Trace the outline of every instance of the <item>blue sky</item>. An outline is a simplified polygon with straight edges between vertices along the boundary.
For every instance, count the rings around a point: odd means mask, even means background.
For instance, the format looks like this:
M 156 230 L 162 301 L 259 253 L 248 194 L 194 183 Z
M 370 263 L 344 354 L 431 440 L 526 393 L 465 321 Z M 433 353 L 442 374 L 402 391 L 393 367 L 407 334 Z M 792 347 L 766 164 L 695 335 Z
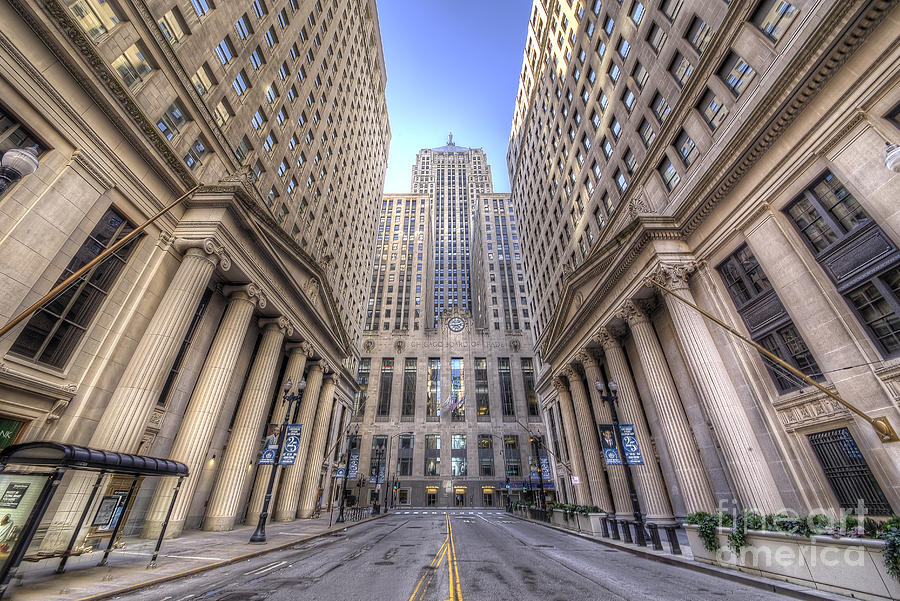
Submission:
M 420 148 L 444 146 L 449 131 L 453 132 L 456 145 L 484 148 L 492 167 L 495 192 L 509 191 L 505 157 L 532 0 L 428 0 L 416 2 L 400 0 L 383 0 L 377 4 L 387 73 L 387 102 L 392 132 L 385 192 L 408 192 L 411 167 Z

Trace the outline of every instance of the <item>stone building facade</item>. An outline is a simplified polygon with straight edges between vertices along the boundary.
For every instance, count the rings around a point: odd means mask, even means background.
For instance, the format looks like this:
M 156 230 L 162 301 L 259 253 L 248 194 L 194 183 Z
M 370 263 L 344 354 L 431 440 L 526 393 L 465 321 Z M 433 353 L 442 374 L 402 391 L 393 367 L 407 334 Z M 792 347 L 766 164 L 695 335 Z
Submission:
M 539 488 L 539 459 L 544 456 L 547 477 L 553 454 L 533 435 L 545 432 L 535 393 L 535 364 L 533 359 L 517 221 L 508 194 L 494 193 L 487 156 L 481 149 L 454 145 L 451 135 L 446 146 L 420 150 L 413 168 L 410 194 L 385 194 L 382 204 L 358 377 L 360 393 L 351 418 L 360 424 L 360 434 L 351 434 L 350 449 L 359 456 L 359 475 L 350 474 L 348 485 L 364 504 L 376 498 L 376 473 L 383 470 L 386 484 L 398 483 L 395 504 L 402 506 L 503 506 L 509 494 L 520 499 L 524 488 Z
M 817 388 L 787 371 L 658 285 L 703 308 L 826 387 L 869 418 L 884 417 L 900 428 L 900 214 L 897 202 L 900 176 L 886 166 L 885 143 L 900 141 L 900 13 L 895 2 L 775 0 L 727 3 L 684 0 L 566 3 L 537 0 L 533 5 L 508 153 L 513 205 L 517 207 L 541 373 L 537 387 L 543 410 L 557 425 L 552 431 L 583 485 L 565 488 L 568 499 L 596 503 L 625 516 L 631 509 L 620 466 L 604 464 L 595 426 L 611 419 L 594 382 L 617 381 L 619 419 L 633 424 L 646 462 L 634 468 L 643 511 L 658 522 L 721 506 L 772 512 L 785 508 L 800 512 L 855 510 L 861 503 L 868 514 L 883 515 L 900 510 L 900 442 L 884 442 L 869 422 Z
M 390 134 L 384 96 L 385 75 L 375 1 L 258 0 L 245 2 L 52 0 L 40 3 L 12 1 L 0 5 L 0 150 L 34 145 L 41 165 L 0 197 L 0 320 L 4 323 L 43 296 L 58 281 L 187 192 L 187 198 L 143 231 L 133 242 L 0 340 L 0 412 L 6 443 L 51 440 L 116 451 L 171 458 L 186 463 L 191 470 L 178 495 L 167 534 L 173 537 L 190 528 L 224 530 L 259 513 L 268 470 L 255 467 L 267 423 L 283 419 L 282 388 L 287 380 L 307 382 L 296 418 L 305 427 L 297 464 L 281 471 L 272 510 L 277 521 L 310 516 L 315 510 L 330 467 L 325 452 L 336 444 L 353 402 L 366 288 L 362 267 L 370 264 Z M 44 547 L 65 546 L 91 486 L 79 478 L 67 478 L 56 498 Z M 157 533 L 173 495 L 173 481 L 142 482 L 126 530 Z

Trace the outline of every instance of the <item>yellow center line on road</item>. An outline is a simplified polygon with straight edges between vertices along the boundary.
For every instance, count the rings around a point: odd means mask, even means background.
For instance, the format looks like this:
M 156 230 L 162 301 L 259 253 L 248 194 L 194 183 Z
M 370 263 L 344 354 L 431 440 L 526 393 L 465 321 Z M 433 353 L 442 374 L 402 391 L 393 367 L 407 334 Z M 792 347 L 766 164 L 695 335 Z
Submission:
M 423 598 L 436 570 L 439 566 L 448 550 L 449 533 L 445 539 L 429 565 L 429 569 L 419 579 L 409 600 L 410 601 L 416 601 L 416 597 L 420 590 L 422 594 L 419 599 Z M 421 585 L 428 579 L 423 588 Z
M 450 597 L 449 601 L 463 601 L 461 590 L 457 558 L 455 548 L 455 542 L 452 531 L 452 525 L 448 514 L 447 517 L 447 527 L 449 544 L 448 549 L 448 565 L 449 587 Z

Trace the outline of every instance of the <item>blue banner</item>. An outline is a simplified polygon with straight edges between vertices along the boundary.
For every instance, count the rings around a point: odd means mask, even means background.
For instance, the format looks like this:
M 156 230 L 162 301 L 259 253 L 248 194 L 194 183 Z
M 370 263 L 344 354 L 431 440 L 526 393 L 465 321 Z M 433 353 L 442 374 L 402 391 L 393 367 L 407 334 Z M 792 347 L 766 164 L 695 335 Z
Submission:
M 619 424 L 619 428 L 622 444 L 627 462 L 632 465 L 643 465 L 643 461 L 633 424 Z
M 542 479 L 546 482 L 548 481 L 552 481 L 552 477 L 549 459 L 549 457 L 545 456 L 540 456 L 540 467 L 542 475 Z
M 350 480 L 358 477 L 359 456 L 359 452 L 354 452 L 350 454 L 349 466 Z M 347 465 L 342 465 L 336 469 L 335 478 L 342 479 L 345 477 L 345 472 L 347 469 Z
M 302 424 L 288 424 L 283 449 L 279 465 L 292 465 L 295 463 L 299 449 Z
M 598 428 L 600 435 L 601 447 L 606 465 L 622 465 L 612 425 L 608 424 L 600 424 Z
M 385 479 L 386 465 L 380 465 L 378 473 L 378 479 L 377 483 L 384 483 Z M 375 468 L 372 468 L 369 478 L 369 484 L 376 484 Z
M 278 443 L 268 444 L 264 448 L 258 463 L 260 465 L 274 465 L 278 450 Z

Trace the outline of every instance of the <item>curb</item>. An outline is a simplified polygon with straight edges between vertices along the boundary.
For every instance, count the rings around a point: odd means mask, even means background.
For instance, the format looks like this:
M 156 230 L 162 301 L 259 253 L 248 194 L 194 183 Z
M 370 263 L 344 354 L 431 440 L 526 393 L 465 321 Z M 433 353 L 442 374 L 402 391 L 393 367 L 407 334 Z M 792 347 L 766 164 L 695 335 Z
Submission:
M 380 514 L 346 525 L 346 521 L 341 527 L 331 528 L 322 532 L 283 543 L 276 546 L 263 548 L 259 550 L 173 574 L 168 575 L 82 598 L 77 601 L 97 601 L 115 597 L 149 587 L 190 576 L 213 569 L 225 566 L 272 552 L 282 550 L 298 544 L 313 540 L 365 523 L 376 520 L 391 514 Z
M 749 575 L 741 572 L 712 566 L 696 561 L 690 561 L 686 559 L 678 559 L 674 556 L 668 555 L 661 555 L 647 551 L 639 547 L 630 547 L 609 542 L 597 537 L 586 535 L 579 531 L 575 531 L 550 524 L 529 519 L 509 513 L 514 518 L 565 533 L 615 549 L 627 552 L 637 556 L 658 561 L 670 565 L 714 576 L 722 579 L 741 583 L 752 587 L 809 601 L 837 601 L 849 599 L 845 596 L 779 581 L 760 576 Z

